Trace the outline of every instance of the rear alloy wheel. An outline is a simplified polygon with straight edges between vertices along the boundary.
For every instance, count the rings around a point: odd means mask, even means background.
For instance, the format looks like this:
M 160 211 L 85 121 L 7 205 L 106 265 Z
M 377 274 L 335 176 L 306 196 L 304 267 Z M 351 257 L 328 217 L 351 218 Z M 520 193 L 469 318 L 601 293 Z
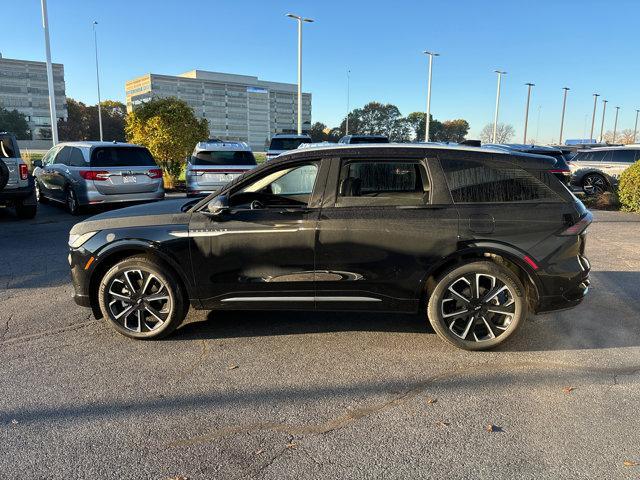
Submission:
M 527 315 L 527 303 L 522 283 L 512 271 L 493 262 L 477 261 L 457 266 L 440 278 L 429 300 L 428 309 L 429 320 L 436 333 L 444 340 L 458 347 L 468 350 L 485 350 L 501 344 L 515 332 Z
M 107 272 L 100 283 L 99 292 L 99 302 L 102 313 L 119 333 L 132 338 L 143 339 L 159 338 L 169 334 L 178 327 L 186 315 L 185 302 L 181 288 L 171 272 L 157 265 L 145 257 L 134 257 L 119 262 Z
M 582 185 L 583 190 L 586 195 L 598 195 L 608 191 L 609 187 L 607 181 L 602 175 L 593 173 L 595 174 L 588 174 L 583 178 Z
M 78 215 L 80 212 L 80 207 L 78 201 L 77 196 L 73 188 L 70 187 L 66 189 L 65 199 L 65 203 L 68 211 L 73 215 Z

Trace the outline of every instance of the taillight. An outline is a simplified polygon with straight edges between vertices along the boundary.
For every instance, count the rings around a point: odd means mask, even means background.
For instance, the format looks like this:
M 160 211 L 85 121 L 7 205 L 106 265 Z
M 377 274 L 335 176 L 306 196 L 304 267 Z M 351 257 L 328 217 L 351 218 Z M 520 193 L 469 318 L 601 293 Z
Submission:
M 82 178 L 86 180 L 101 181 L 106 181 L 109 177 L 109 172 L 105 171 L 83 170 L 79 172 Z
M 147 174 L 149 177 L 153 179 L 162 178 L 162 170 L 160 169 L 150 169 Z
M 27 180 L 28 178 L 28 166 L 25 164 L 19 164 L 19 170 L 20 178 L 23 180 Z
M 566 236 L 579 235 L 585 231 L 588 226 L 592 223 L 593 217 L 591 212 L 587 212 L 575 223 L 559 233 L 559 235 Z

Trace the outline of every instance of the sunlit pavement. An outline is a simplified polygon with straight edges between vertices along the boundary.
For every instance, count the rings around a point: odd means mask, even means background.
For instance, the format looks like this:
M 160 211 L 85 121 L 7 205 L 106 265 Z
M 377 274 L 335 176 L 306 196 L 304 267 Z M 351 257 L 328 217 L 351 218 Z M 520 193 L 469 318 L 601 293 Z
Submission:
M 181 476 L 191 479 L 282 478 L 640 478 L 640 442 L 640 216 L 597 211 L 586 246 L 593 268 L 591 292 L 583 304 L 572 310 L 531 318 L 515 339 L 497 352 L 467 353 L 445 345 L 427 327 L 423 316 L 352 314 L 190 312 L 187 324 L 166 340 L 150 342 L 129 341 L 73 303 L 65 254 L 68 229 L 78 220 L 54 206 L 43 206 L 35 220 L 18 222 L 9 212 L 0 211 L 0 478 L 170 478 Z

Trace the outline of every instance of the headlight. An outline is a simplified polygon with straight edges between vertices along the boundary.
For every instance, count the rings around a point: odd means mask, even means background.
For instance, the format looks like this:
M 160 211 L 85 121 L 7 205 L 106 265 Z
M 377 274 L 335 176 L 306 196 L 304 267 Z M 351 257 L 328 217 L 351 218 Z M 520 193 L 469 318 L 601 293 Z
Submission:
M 80 247 L 96 234 L 99 232 L 89 232 L 82 234 L 70 234 L 69 236 L 68 245 L 72 248 L 78 248 Z

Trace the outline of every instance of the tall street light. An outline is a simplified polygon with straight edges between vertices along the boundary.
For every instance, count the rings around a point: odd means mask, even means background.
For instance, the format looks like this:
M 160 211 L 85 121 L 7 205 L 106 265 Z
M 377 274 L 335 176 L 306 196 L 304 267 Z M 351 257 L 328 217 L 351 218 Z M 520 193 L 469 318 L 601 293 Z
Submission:
M 315 21 L 309 18 L 305 18 L 291 13 L 287 13 L 286 16 L 293 19 L 297 20 L 298 24 L 298 79 L 297 100 L 298 107 L 297 130 L 298 135 L 302 135 L 302 25 L 304 21 L 310 23 Z
M 428 78 L 427 93 L 426 117 L 425 120 L 425 142 L 429 142 L 430 118 L 431 89 L 432 77 L 432 69 L 433 59 L 435 56 L 439 56 L 439 54 L 434 52 L 430 52 L 425 50 L 423 53 L 429 56 Z
M 525 84 L 528 88 L 527 99 L 526 103 L 525 116 L 524 133 L 523 140 L 523 144 L 526 144 L 527 137 L 528 121 L 529 110 L 531 91 L 532 87 L 536 85 L 532 83 L 527 83 Z
M 606 106 L 608 102 L 607 100 L 603 100 L 603 108 L 601 125 L 601 129 L 599 141 L 602 142 L 603 138 L 604 128 L 605 115 L 606 111 Z
M 497 81 L 497 88 L 496 101 L 494 117 L 494 121 L 492 139 L 492 143 L 496 143 L 497 133 L 498 116 L 499 108 L 500 93 L 501 81 L 501 77 L 508 72 L 496 70 L 494 71 L 498 74 Z
M 613 136 L 612 143 L 615 143 L 616 138 L 617 128 L 618 116 L 620 107 L 618 106 L 616 106 L 616 112 L 614 124 Z
M 347 113 L 346 120 L 345 135 L 348 135 L 349 129 L 349 124 L 350 102 L 350 70 L 347 70 Z
M 596 93 L 593 94 L 594 98 L 594 104 L 592 118 L 591 128 L 589 140 L 590 142 L 594 139 L 593 135 L 594 133 L 594 129 L 596 112 L 597 100 L 600 95 Z
M 567 94 L 570 89 L 571 88 L 565 87 L 563 87 L 564 93 L 563 100 L 563 104 L 561 118 L 560 132 L 559 136 L 559 140 L 558 145 L 562 145 L 563 132 L 563 128 L 565 115 L 566 108 Z
M 633 140 L 632 144 L 633 142 L 635 145 L 637 132 L 638 122 L 638 115 L 640 112 L 640 110 L 636 109 L 636 115 L 634 131 Z
M 57 119 L 54 88 L 52 67 L 50 45 L 48 19 L 46 0 L 41 0 L 42 16 L 45 40 L 46 58 L 46 65 L 48 85 L 49 100 L 51 124 L 52 140 L 54 147 L 58 142 L 58 138 Z
M 98 108 L 99 132 L 100 137 L 100 141 L 103 141 L 103 132 L 101 112 L 100 84 L 99 78 L 98 55 L 97 38 L 96 29 L 97 21 L 93 21 L 94 44 L 95 50 L 96 74 L 97 84 Z

